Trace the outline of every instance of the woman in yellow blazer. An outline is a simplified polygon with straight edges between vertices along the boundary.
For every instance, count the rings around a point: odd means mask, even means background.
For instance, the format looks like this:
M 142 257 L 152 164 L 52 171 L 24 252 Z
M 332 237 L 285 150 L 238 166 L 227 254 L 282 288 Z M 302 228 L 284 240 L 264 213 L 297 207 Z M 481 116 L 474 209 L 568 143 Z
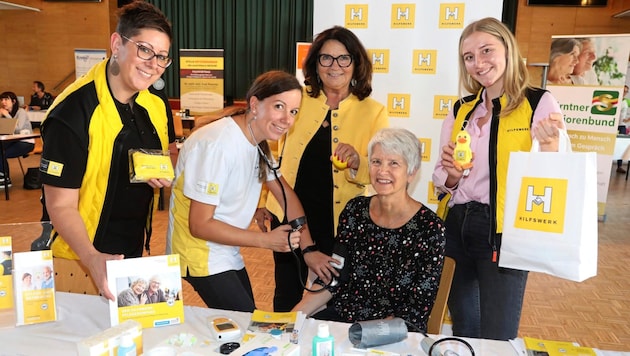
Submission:
M 306 84 L 298 118 L 284 141 L 279 142 L 278 148 L 286 153 L 280 169 L 283 176 L 294 189 L 304 207 L 313 242 L 301 241 L 301 253 L 274 253 L 276 286 L 274 298 L 274 311 L 289 311 L 301 300 L 308 267 L 329 282 L 335 272 L 329 263 L 334 261 L 331 257 L 339 214 L 351 198 L 364 194 L 369 181 L 367 158 L 367 145 L 372 136 L 380 129 L 390 125 L 385 106 L 368 97 L 371 93 L 372 65 L 365 49 L 354 33 L 342 27 L 336 26 L 321 32 L 314 41 L 304 61 L 303 70 Z M 259 209 L 256 219 L 261 229 L 265 229 L 264 220 L 272 220 L 272 226 L 279 225 L 285 218 L 283 212 L 283 203 L 269 196 L 264 205 L 267 209 Z

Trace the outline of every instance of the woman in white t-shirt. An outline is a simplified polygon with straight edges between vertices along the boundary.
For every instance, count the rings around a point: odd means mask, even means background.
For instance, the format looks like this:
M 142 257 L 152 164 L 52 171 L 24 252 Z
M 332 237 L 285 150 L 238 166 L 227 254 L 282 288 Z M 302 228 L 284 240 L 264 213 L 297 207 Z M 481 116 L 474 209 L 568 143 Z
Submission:
M 293 232 L 290 225 L 285 224 L 269 232 L 254 231 L 248 229 L 252 220 L 264 181 L 278 201 L 285 202 L 289 221 L 304 216 L 304 211 L 296 195 L 280 174 L 279 165 L 271 155 L 267 140 L 277 140 L 289 130 L 294 123 L 301 103 L 301 87 L 295 76 L 281 71 L 272 71 L 260 75 L 254 82 L 246 95 L 247 109 L 209 124 L 195 131 L 185 142 L 179 154 L 175 179 L 171 196 L 166 250 L 168 254 L 179 253 L 182 276 L 194 287 L 208 307 L 251 312 L 255 307 L 251 285 L 238 246 L 260 247 L 280 252 L 287 252 L 299 247 L 301 242 L 307 246 L 313 243 L 308 228 Z

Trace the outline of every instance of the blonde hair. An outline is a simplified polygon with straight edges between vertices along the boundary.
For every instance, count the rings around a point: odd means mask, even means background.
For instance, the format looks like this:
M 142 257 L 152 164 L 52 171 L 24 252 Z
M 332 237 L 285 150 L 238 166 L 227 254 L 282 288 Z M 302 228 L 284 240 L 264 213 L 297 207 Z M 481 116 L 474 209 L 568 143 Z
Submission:
M 503 78 L 503 87 L 507 100 L 507 105 L 501 109 L 501 116 L 507 115 L 513 111 L 525 100 L 526 90 L 531 87 L 529 80 L 529 73 L 519 50 L 515 37 L 505 25 L 495 18 L 487 17 L 469 24 L 463 31 L 460 37 L 459 46 L 459 63 L 460 87 L 464 88 L 471 93 L 476 94 L 482 87 L 481 83 L 473 79 L 468 73 L 466 69 L 462 53 L 462 44 L 465 39 L 475 32 L 483 32 L 492 35 L 501 41 L 505 47 L 506 57 L 506 66 Z

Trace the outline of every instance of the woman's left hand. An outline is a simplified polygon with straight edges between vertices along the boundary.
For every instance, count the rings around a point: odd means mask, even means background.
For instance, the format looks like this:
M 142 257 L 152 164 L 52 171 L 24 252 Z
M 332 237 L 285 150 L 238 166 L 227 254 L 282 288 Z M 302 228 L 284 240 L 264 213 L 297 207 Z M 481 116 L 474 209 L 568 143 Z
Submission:
M 343 143 L 339 143 L 336 149 L 331 158 L 331 162 L 335 156 L 339 161 L 347 163 L 347 167 L 355 170 L 359 169 L 360 162 L 360 158 L 359 154 L 356 149 L 352 146 L 348 144 Z
M 540 150 L 544 152 L 554 152 L 558 151 L 559 141 L 559 129 L 564 129 L 564 124 L 562 114 L 558 113 L 551 113 L 547 118 L 540 121 L 532 128 L 534 135 L 540 144 Z
M 155 179 L 148 179 L 150 180 L 146 183 L 153 188 L 159 188 L 170 187 L 173 181 L 161 178 L 157 179 L 153 178 Z

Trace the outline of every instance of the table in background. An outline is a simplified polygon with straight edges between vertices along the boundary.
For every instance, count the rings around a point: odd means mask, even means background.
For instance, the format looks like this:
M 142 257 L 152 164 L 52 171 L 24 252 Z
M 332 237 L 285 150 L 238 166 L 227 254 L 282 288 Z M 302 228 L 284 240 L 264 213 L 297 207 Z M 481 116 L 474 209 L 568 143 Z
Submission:
M 8 162 L 6 165 L 5 150 L 5 143 L 8 143 L 22 140 L 24 139 L 39 138 L 41 134 L 34 133 L 32 134 L 28 134 L 0 135 L 0 158 L 3 163 L 3 174 L 5 178 L 6 178 L 10 178 L 8 174 Z M 3 185 L 4 183 L 5 196 L 5 200 L 9 200 L 9 190 L 8 183 L 7 179 L 5 179 Z
M 0 343 L 3 355 L 63 355 L 76 354 L 76 343 L 80 340 L 98 333 L 109 327 L 109 306 L 104 297 L 58 292 L 56 296 L 58 321 L 10 328 L 0 330 Z M 164 345 L 167 340 L 183 333 L 195 335 L 198 340 L 194 347 L 178 347 L 181 353 L 188 351 L 187 355 L 203 355 L 212 354 L 211 350 L 218 348 L 221 343 L 212 340 L 207 321 L 207 317 L 227 316 L 236 322 L 243 331 L 247 328 L 251 315 L 247 313 L 185 306 L 185 320 L 183 324 L 143 330 L 143 348 L 145 352 L 150 349 L 159 345 Z M 476 356 L 519 356 L 509 342 L 478 339 L 467 339 L 475 349 Z M 348 329 L 351 324 L 332 322 L 327 322 L 330 326 L 331 335 L 335 338 L 336 354 L 341 355 L 345 353 L 361 355 L 358 351 L 351 350 L 351 344 L 348 338 Z M 397 352 L 403 355 L 425 355 L 419 346 L 423 336 L 417 333 L 409 333 L 408 338 L 402 342 L 378 347 L 379 350 Z M 321 321 L 307 319 L 300 331 L 300 355 L 311 355 L 311 338 L 316 334 L 317 326 Z M 597 351 L 600 356 L 630 355 L 629 353 Z
M 46 115 L 47 111 L 45 110 L 30 110 L 26 112 L 29 119 L 29 120 L 34 128 L 39 127 L 40 127 L 41 123 L 44 119 Z

